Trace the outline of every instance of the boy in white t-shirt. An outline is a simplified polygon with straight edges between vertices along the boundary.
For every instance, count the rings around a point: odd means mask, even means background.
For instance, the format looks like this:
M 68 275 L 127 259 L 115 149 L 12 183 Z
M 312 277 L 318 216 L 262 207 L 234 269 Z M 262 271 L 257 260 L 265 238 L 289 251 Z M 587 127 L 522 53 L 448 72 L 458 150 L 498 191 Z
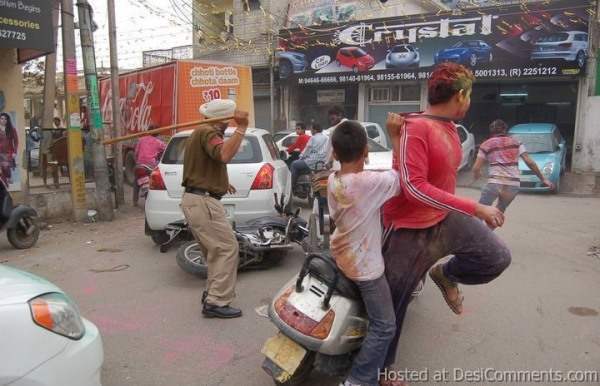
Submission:
M 364 171 L 365 160 L 368 154 L 367 139 L 365 130 L 358 121 L 345 121 L 338 125 L 331 138 L 334 158 L 340 162 L 342 169 L 330 175 L 328 182 L 328 202 L 330 213 L 336 225 L 330 244 L 331 252 L 338 266 L 346 276 L 357 284 L 365 304 L 369 322 L 367 334 L 360 350 L 353 363 L 351 373 L 343 385 L 351 385 L 372 386 L 379 385 L 379 374 L 384 371 L 383 367 L 389 345 L 396 332 L 395 312 L 388 283 L 384 274 L 384 261 L 382 255 L 382 229 L 380 217 L 380 208 L 386 201 L 400 192 L 399 177 L 396 171 L 377 172 L 373 171 Z M 391 383 L 387 381 L 387 385 L 402 385 L 402 382 Z

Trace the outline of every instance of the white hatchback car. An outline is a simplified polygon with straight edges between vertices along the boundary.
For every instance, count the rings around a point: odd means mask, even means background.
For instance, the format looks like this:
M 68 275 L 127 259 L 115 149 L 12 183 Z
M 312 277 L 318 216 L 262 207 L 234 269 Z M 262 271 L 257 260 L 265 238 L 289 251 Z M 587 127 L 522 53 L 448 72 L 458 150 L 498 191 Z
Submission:
M 264 216 L 277 215 L 274 205 L 274 192 L 280 197 L 283 192 L 288 202 L 291 193 L 290 173 L 286 163 L 280 159 L 280 154 L 270 133 L 262 129 L 249 128 L 237 154 L 227 167 L 230 184 L 236 188 L 237 192 L 223 197 L 222 202 L 231 221 L 242 223 Z M 179 205 L 184 191 L 182 184 L 183 172 L 183 161 L 186 144 L 193 130 L 179 132 L 171 138 L 159 164 L 150 177 L 150 186 L 145 205 L 146 232 L 158 245 L 163 243 L 169 239 L 164 231 L 168 224 L 185 218 Z M 225 133 L 225 137 L 231 136 L 235 129 L 229 128 Z
M 80 316 L 78 308 L 66 294 L 53 284 L 41 278 L 26 272 L 0 265 L 0 385 L 23 386 L 100 386 L 100 372 L 103 361 L 103 348 L 100 333 L 95 325 Z

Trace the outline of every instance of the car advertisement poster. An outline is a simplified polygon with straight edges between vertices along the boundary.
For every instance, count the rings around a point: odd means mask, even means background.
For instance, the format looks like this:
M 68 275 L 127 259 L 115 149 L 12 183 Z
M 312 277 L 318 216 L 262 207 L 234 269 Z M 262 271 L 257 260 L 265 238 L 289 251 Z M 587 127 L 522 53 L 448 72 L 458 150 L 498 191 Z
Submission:
M 276 55 L 278 61 L 280 78 L 295 81 L 300 84 L 336 84 L 340 83 L 415 80 L 427 79 L 435 65 L 448 61 L 460 63 L 471 68 L 477 78 L 514 79 L 537 77 L 575 76 L 583 74 L 588 55 L 588 22 L 591 12 L 589 0 L 557 0 L 480 9 L 442 14 L 411 16 L 333 24 L 319 28 L 295 28 L 280 31 L 280 49 Z

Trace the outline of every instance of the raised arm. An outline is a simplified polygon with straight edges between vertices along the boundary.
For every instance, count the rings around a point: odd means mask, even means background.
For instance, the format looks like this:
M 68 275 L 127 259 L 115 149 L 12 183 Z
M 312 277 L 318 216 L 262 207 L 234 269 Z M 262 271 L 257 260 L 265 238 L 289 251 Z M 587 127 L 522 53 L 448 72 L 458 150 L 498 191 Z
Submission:
M 231 161 L 236 154 L 244 138 L 244 136 L 248 126 L 248 112 L 236 111 L 234 115 L 234 120 L 236 123 L 237 127 L 235 131 L 232 136 L 223 142 L 220 154 L 222 163 L 227 163 Z

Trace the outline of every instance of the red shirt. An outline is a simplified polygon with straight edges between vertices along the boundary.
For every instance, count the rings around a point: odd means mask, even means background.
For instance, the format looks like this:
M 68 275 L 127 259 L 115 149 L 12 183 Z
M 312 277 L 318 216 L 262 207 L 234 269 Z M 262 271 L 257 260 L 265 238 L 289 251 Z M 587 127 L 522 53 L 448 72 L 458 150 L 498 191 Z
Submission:
M 462 158 L 462 150 L 460 140 L 455 125 L 452 121 L 415 114 L 406 117 L 406 123 L 404 131 L 401 136 L 400 155 L 394 154 L 393 169 L 399 170 L 401 187 L 401 193 L 387 202 L 384 207 L 384 224 L 395 228 L 424 229 L 435 225 L 444 220 L 450 210 L 473 216 L 477 202 L 455 196 L 457 170 Z
M 288 146 L 287 151 L 290 155 L 294 150 L 298 150 L 301 152 L 303 151 L 307 144 L 310 139 L 310 136 L 306 134 L 302 134 L 298 136 L 296 140 L 292 145 Z

